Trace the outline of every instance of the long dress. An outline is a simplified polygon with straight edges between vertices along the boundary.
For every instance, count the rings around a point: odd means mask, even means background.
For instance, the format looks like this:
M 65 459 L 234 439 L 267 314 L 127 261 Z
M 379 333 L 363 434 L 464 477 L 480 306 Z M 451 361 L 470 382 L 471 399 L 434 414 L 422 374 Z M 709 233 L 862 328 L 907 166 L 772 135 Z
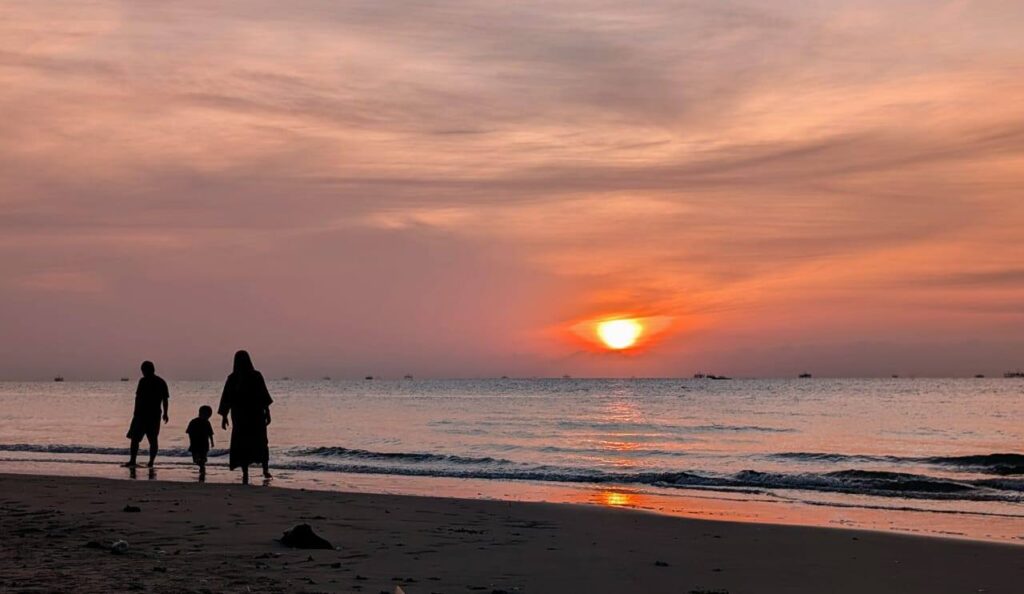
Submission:
M 229 458 L 229 465 L 231 469 L 252 464 L 261 464 L 269 460 L 266 414 L 269 406 L 273 401 L 267 389 L 263 376 L 257 371 L 233 373 L 227 378 L 218 409 L 218 414 L 223 415 L 230 414 L 232 425 Z

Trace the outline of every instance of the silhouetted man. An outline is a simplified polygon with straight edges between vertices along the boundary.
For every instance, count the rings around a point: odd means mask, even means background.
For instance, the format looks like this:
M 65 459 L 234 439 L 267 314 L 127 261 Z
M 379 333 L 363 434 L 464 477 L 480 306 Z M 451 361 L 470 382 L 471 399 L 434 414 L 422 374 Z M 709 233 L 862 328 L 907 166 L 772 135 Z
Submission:
M 168 412 L 169 391 L 166 382 L 155 374 L 155 365 L 149 361 L 144 361 L 141 366 L 143 376 L 139 382 L 136 392 L 133 416 L 127 436 L 131 441 L 130 459 L 126 466 L 131 467 L 136 466 L 136 460 L 141 440 L 145 435 L 150 447 L 149 467 L 152 467 L 158 451 L 158 436 L 160 428 L 161 412 L 164 424 L 169 421 Z

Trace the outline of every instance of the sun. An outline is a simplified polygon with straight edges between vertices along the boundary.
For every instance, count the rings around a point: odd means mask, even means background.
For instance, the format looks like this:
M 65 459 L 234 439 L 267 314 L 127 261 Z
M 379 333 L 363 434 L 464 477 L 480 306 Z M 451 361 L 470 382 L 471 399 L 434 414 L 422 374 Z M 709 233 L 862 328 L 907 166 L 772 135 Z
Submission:
M 636 344 L 637 341 L 643 331 L 643 327 L 639 321 L 635 319 L 616 319 L 600 322 L 597 326 L 597 334 L 607 347 L 614 350 L 619 350 L 626 349 Z

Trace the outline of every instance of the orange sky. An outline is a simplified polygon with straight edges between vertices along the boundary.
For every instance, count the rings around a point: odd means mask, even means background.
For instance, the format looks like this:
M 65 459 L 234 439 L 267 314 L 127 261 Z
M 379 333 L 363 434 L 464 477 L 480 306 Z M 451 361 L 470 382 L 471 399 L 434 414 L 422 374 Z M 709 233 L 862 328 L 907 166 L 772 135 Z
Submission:
M 247 347 L 271 375 L 688 375 L 696 371 L 746 375 L 996 374 L 1024 363 L 1024 4 L 1006 1 L 852 1 L 744 3 L 715 0 L 643 2 L 276 2 L 74 3 L 12 0 L 0 6 L 0 378 L 113 377 L 134 372 L 141 357 L 151 357 L 171 377 L 219 377 L 236 348 Z M 659 332 L 633 351 L 608 354 L 589 347 L 573 329 L 583 321 L 619 314 L 657 319 Z

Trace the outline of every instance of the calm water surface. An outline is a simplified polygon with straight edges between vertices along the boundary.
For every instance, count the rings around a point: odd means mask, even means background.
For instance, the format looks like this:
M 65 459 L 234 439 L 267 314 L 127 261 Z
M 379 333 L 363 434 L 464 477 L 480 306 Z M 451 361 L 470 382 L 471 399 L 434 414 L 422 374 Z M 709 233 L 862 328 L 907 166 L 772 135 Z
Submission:
M 269 384 L 275 400 L 270 436 L 276 485 L 589 502 L 640 507 L 689 515 L 917 531 L 1024 543 L 1024 380 L 1000 379 L 787 380 L 632 380 L 274 381 Z M 121 476 L 135 382 L 0 383 L 0 471 Z M 171 423 L 163 428 L 158 472 L 161 479 L 191 479 L 184 428 L 201 404 L 217 405 L 221 382 L 171 382 Z M 237 480 L 237 476 L 214 466 L 211 480 Z M 228 433 L 217 430 L 218 446 L 228 444 Z M 227 462 L 216 450 L 213 464 Z

